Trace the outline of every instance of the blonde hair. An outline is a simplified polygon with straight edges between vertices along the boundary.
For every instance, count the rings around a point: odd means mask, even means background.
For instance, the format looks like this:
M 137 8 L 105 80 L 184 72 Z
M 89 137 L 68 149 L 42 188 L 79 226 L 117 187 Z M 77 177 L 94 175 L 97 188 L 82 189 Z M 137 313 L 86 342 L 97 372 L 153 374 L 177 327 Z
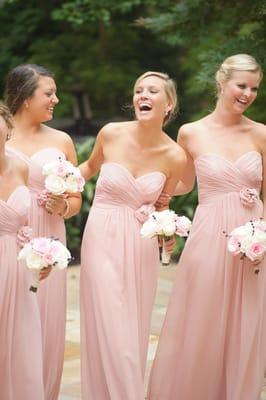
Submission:
M 263 73 L 261 67 L 255 59 L 251 56 L 247 54 L 238 54 L 229 57 L 224 60 L 220 67 L 215 76 L 217 91 L 218 97 L 221 91 L 221 87 L 220 84 L 229 80 L 230 80 L 233 71 L 247 71 L 257 73 L 257 71 L 260 75 L 260 80 L 262 79 Z
M 172 108 L 169 113 L 165 116 L 164 121 L 164 126 L 175 117 L 179 110 L 178 98 L 177 96 L 176 87 L 176 83 L 170 78 L 168 74 L 154 71 L 149 71 L 144 73 L 140 76 L 137 79 L 134 86 L 134 94 L 136 89 L 136 88 L 143 79 L 152 76 L 158 77 L 164 81 L 164 87 L 165 91 L 168 101 L 172 104 Z
M 13 118 L 11 113 L 10 112 L 9 108 L 1 102 L 0 103 L 0 118 L 1 116 L 4 120 L 9 130 L 12 130 L 13 128 Z

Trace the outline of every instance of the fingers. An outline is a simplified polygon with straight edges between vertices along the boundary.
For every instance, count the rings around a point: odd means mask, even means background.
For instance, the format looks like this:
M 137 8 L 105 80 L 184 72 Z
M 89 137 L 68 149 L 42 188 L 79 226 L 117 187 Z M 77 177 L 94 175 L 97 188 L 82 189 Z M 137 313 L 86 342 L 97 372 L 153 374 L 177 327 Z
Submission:
M 169 194 L 162 192 L 156 202 L 155 205 L 157 208 L 168 207 L 169 205 L 170 199 L 171 201 L 171 196 Z
M 45 268 L 44 268 L 40 271 L 39 276 L 39 280 L 42 280 L 48 277 L 52 269 L 51 267 L 47 267 Z
M 176 241 L 175 237 L 170 237 L 172 238 L 167 238 L 167 240 L 164 239 L 164 247 L 168 253 L 172 253 L 172 252 L 174 249 L 176 242 Z

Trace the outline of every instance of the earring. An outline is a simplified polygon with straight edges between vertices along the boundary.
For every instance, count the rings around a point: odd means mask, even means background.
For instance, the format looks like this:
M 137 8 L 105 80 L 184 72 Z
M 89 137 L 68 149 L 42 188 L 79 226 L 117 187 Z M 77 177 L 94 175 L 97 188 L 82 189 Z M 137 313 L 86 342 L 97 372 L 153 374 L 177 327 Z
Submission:
M 166 110 L 165 112 L 165 116 L 167 116 L 169 113 L 170 112 Z
M 7 134 L 6 141 L 10 140 L 11 136 L 11 133 L 10 132 Z
M 29 105 L 27 101 L 25 101 L 25 108 L 28 109 L 29 107 Z

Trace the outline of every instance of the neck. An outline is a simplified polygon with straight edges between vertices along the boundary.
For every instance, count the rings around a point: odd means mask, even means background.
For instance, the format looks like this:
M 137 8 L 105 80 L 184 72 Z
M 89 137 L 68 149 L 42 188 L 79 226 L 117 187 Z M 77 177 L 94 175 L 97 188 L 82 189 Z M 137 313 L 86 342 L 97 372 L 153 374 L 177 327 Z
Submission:
M 232 113 L 232 111 L 227 108 L 222 101 L 223 100 L 218 99 L 215 110 L 212 113 L 216 120 L 226 126 L 230 126 L 237 125 L 241 123 L 243 119 L 243 114 L 239 113 Z
M 30 116 L 22 112 L 19 113 L 19 112 L 15 114 L 14 119 L 14 126 L 16 134 L 18 134 L 18 132 L 22 135 L 26 134 L 27 136 L 30 134 L 35 134 L 39 132 L 41 127 L 41 123 L 39 122 L 34 121 Z
M 161 136 L 163 132 L 162 130 L 162 126 L 158 125 L 158 123 L 151 124 L 150 122 L 140 121 L 136 121 L 136 123 L 135 136 L 137 141 L 140 145 L 149 147 L 156 143 Z

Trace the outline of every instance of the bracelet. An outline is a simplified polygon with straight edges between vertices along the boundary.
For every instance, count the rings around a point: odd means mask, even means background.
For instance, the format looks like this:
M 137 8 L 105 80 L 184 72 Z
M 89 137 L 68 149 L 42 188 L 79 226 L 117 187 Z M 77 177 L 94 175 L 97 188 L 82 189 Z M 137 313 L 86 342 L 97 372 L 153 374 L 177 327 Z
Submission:
M 64 218 L 66 217 L 69 212 L 70 207 L 69 202 L 65 199 L 64 198 L 65 208 L 63 213 L 59 213 L 60 216 Z

